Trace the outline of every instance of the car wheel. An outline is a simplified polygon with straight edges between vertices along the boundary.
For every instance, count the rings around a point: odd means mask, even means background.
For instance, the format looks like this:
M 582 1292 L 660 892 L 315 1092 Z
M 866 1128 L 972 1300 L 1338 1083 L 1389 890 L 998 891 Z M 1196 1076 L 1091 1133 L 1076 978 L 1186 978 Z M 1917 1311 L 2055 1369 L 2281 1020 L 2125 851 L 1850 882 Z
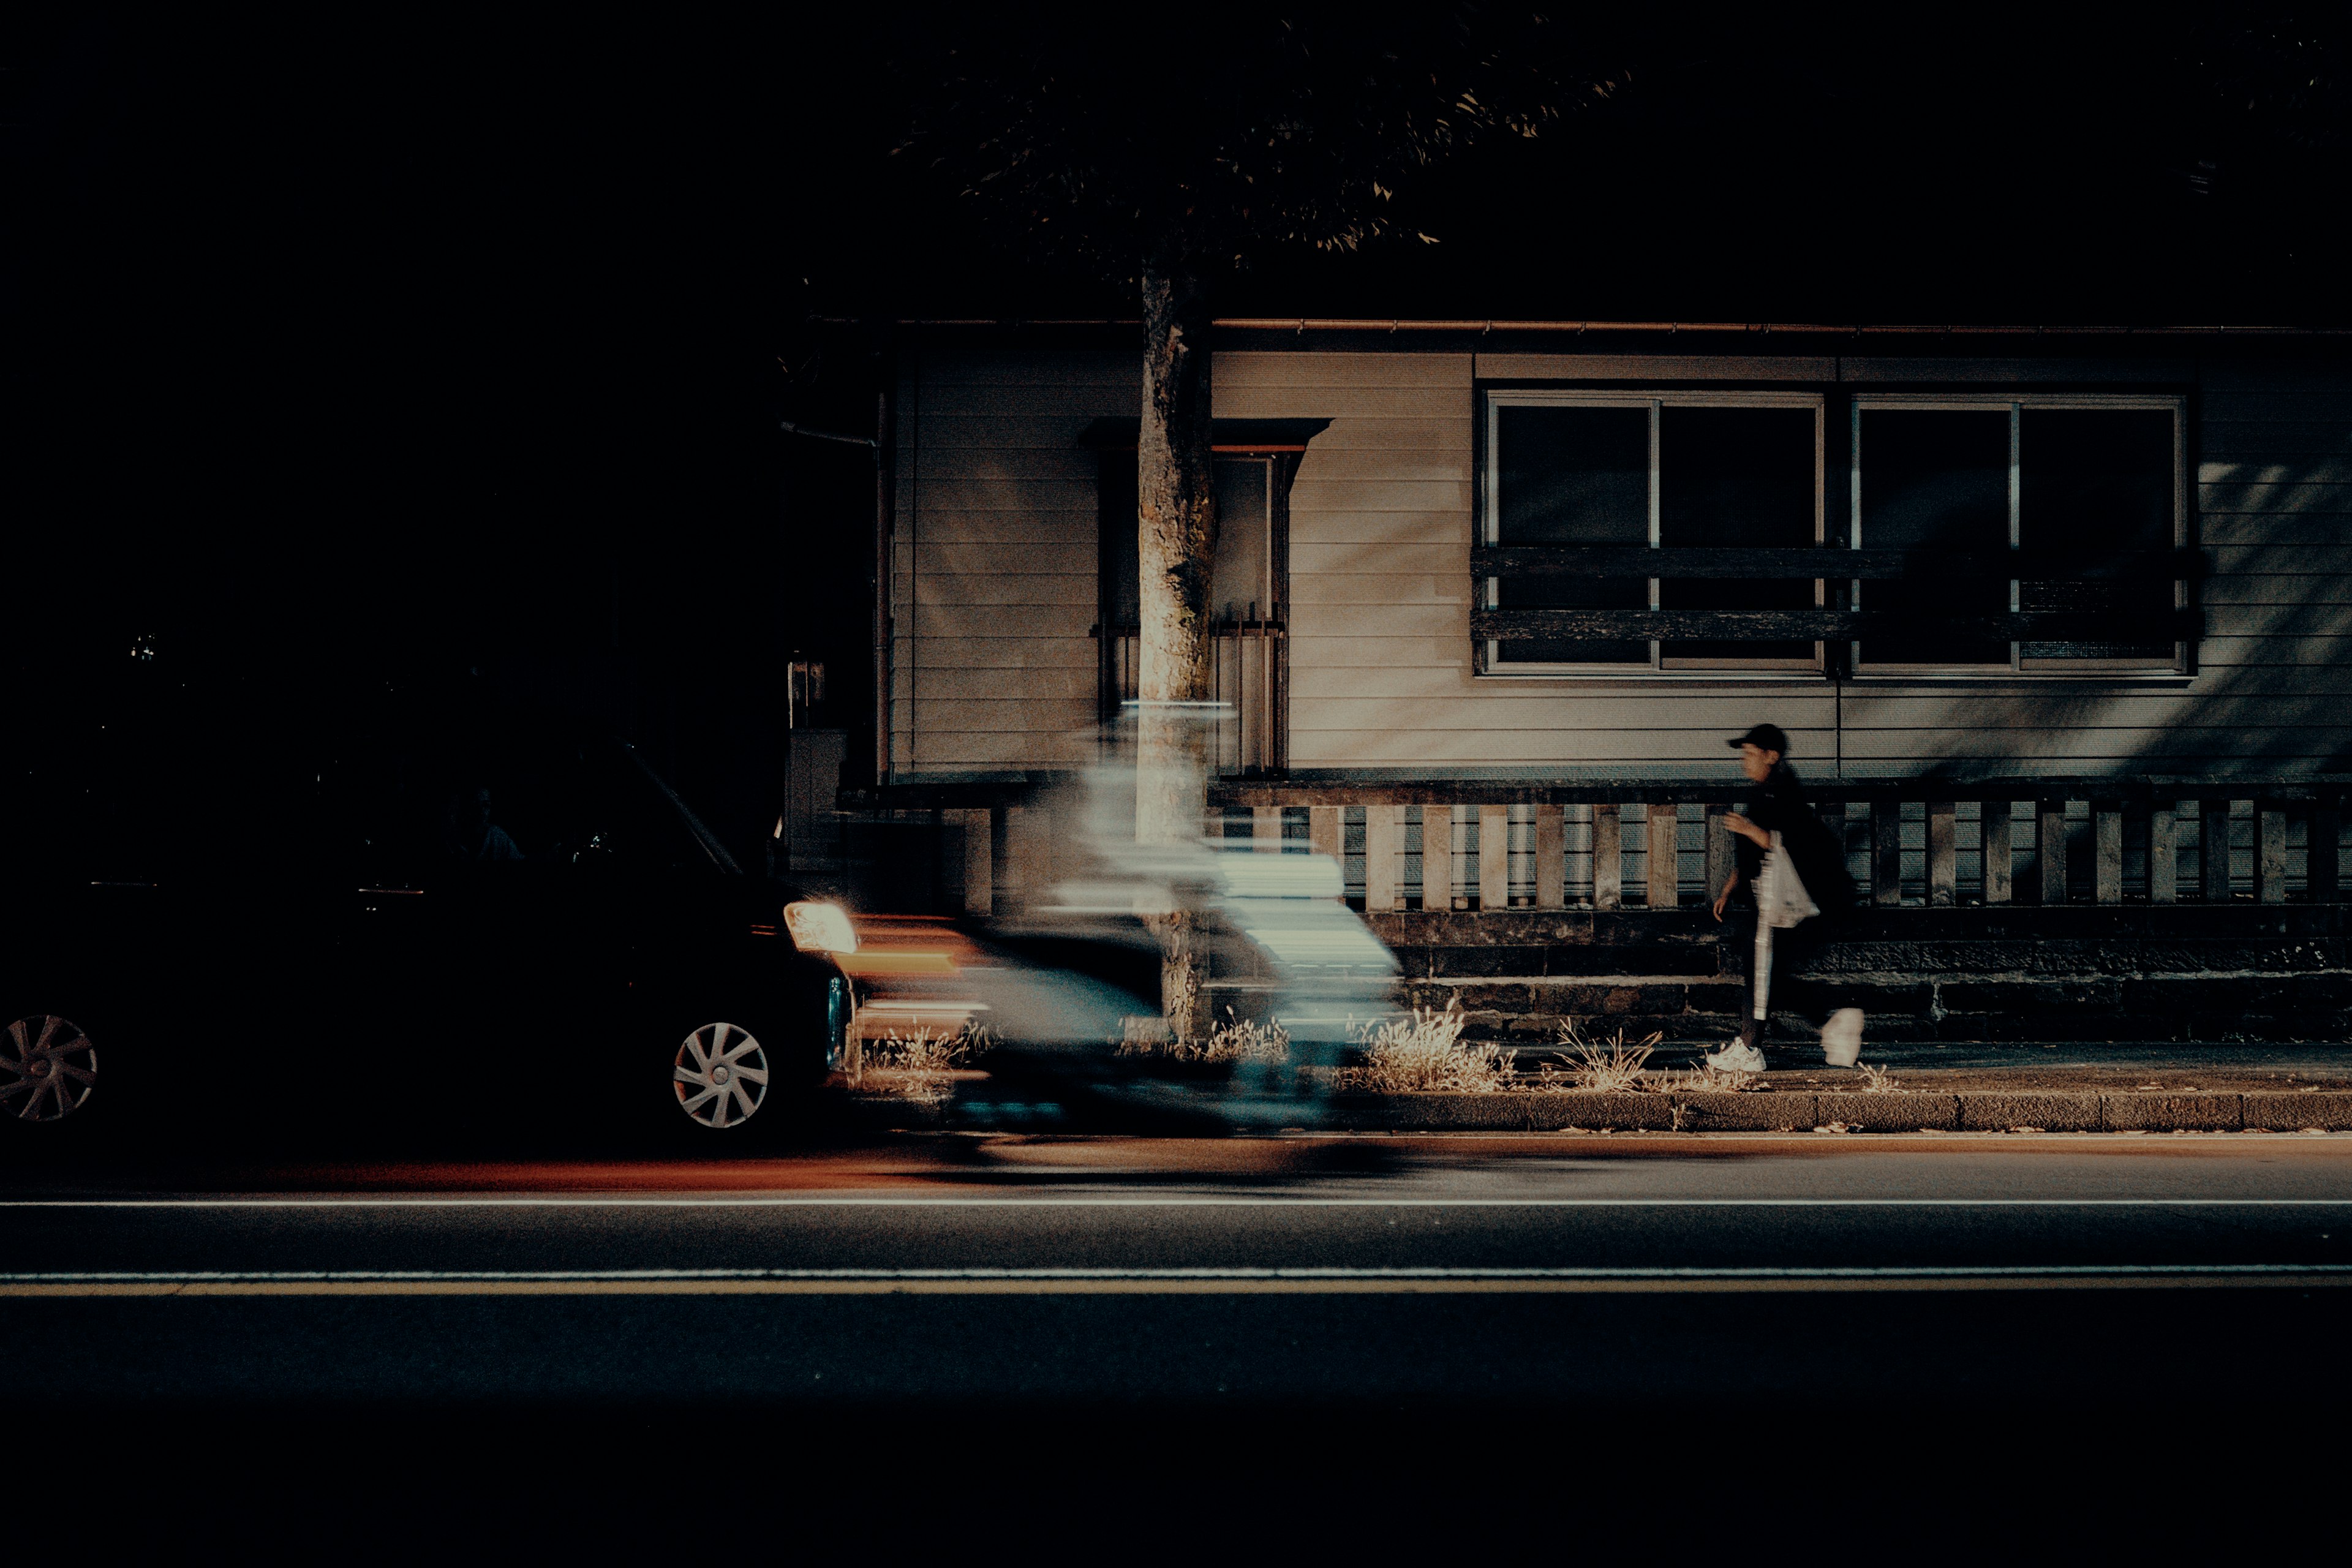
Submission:
M 750 1031 L 730 1022 L 706 1024 L 688 1034 L 679 1047 L 673 1068 L 673 1088 L 680 1109 L 698 1124 L 715 1129 L 738 1128 L 758 1112 L 767 1097 L 770 1079 L 769 1063 L 760 1042 Z
M 87 1104 L 95 1087 L 99 1058 L 93 1040 L 79 1026 L 64 1017 L 43 1013 L 31 1015 L 11 1024 L 0 1040 L 0 1113 L 26 1122 L 53 1122 L 61 1121 Z

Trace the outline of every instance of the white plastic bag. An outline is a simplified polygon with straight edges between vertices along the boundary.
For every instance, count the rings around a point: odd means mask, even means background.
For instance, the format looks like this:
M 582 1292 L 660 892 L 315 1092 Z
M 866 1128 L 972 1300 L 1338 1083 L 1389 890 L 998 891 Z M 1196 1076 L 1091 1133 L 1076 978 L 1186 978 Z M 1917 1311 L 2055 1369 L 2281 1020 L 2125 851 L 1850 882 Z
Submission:
M 1752 1016 L 1759 1023 L 1767 1018 L 1769 988 L 1773 929 L 1789 929 L 1821 912 L 1802 884 L 1779 832 L 1774 831 L 1755 889 L 1758 919 L 1754 941 Z
M 1778 831 L 1771 833 L 1769 847 L 1762 864 L 1756 893 L 1760 926 L 1788 929 L 1821 913 L 1800 878 Z

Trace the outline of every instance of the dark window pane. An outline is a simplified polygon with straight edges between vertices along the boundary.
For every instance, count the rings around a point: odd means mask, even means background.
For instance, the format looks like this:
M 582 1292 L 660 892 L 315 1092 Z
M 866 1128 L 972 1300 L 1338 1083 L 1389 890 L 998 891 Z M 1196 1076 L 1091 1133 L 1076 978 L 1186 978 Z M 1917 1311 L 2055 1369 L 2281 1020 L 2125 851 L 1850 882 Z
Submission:
M 2173 542 L 2173 414 L 2166 409 L 2027 409 L 2021 416 L 2020 538 L 2024 548 L 2136 552 L 2168 550 Z M 2077 582 L 2021 582 L 2019 606 L 2025 611 L 2098 610 L 2136 611 L 2160 617 L 2172 605 L 2172 589 L 2162 581 L 2124 582 L 2104 577 L 2095 564 Z M 2083 657 L 2168 660 L 2174 652 L 2170 639 L 2023 645 L 2020 653 L 2026 658 Z
M 1809 547 L 1815 543 L 1815 411 L 1808 408 L 1666 407 L 1660 416 L 1660 543 L 1669 547 Z M 1814 608 L 1814 584 L 1809 580 L 1688 579 L 1661 583 L 1661 607 L 1748 610 Z M 1768 642 L 1710 639 L 1666 643 L 1661 650 L 1663 658 L 1745 660 L 1811 659 L 1815 647 L 1811 639 Z
M 1099 458 L 1098 508 L 1103 577 L 1102 615 L 1113 627 L 1136 626 L 1139 621 L 1139 531 L 1137 459 L 1133 452 L 1104 452 Z
M 1499 465 L 1496 499 L 1500 544 L 1601 544 L 1648 545 L 1649 412 L 1643 407 L 1504 406 L 1496 409 Z M 1648 607 L 1647 580 L 1544 576 L 1503 579 L 1499 604 L 1507 608 Z M 1501 658 L 1511 662 L 1649 663 L 1647 640 L 1527 640 L 1502 643 Z
M 1255 604 L 1256 616 L 1265 617 L 1272 603 L 1269 466 L 1264 459 L 1219 459 L 1213 466 L 1218 511 L 1219 531 L 1212 578 L 1210 614 L 1218 620 L 1248 618 Z
M 1865 548 L 2000 552 L 2009 547 L 2010 413 L 2006 410 L 1928 410 L 1866 409 L 1860 419 L 1862 542 Z M 2003 580 L 1940 582 L 1924 577 L 1898 582 L 1865 582 L 1860 590 L 1862 608 L 1914 616 L 1922 629 L 1916 635 L 1872 639 L 1861 650 L 1864 662 L 2008 665 L 2011 648 L 2005 640 L 1959 638 L 1936 634 L 1931 625 L 1938 616 L 2006 613 L 2010 585 Z

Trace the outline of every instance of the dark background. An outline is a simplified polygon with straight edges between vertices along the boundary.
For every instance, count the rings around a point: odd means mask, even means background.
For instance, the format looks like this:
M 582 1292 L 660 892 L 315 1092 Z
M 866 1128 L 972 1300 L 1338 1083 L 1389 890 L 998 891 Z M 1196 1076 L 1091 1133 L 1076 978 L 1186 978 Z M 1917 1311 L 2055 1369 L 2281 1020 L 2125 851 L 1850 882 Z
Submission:
M 1050 251 L 1022 254 L 894 143 L 912 83 L 887 64 L 924 15 L 739 23 L 381 14 L 237 27 L 54 12 L 14 21 L 6 44 L 7 676 L 25 758 L 73 750 L 142 682 L 148 701 L 198 689 L 290 721 L 382 683 L 534 697 L 592 711 L 645 746 L 731 839 L 760 832 L 778 790 L 783 666 L 797 649 L 828 665 L 834 723 L 870 726 L 871 467 L 865 451 L 780 435 L 778 418 L 867 431 L 895 317 L 1132 317 L 1129 298 Z M 1900 24 L 1675 13 L 1669 25 L 1594 35 L 1596 58 L 1627 74 L 1616 98 L 1538 140 L 1474 152 L 1401 195 L 1397 226 L 1438 235 L 1346 258 L 1269 254 L 1224 283 L 1225 313 L 2009 323 L 2342 322 L 2345 95 L 2336 14 L 2245 11 L 2095 26 L 2024 6 L 1957 8 Z M 1140 47 L 1104 27 L 1106 68 L 1146 70 Z

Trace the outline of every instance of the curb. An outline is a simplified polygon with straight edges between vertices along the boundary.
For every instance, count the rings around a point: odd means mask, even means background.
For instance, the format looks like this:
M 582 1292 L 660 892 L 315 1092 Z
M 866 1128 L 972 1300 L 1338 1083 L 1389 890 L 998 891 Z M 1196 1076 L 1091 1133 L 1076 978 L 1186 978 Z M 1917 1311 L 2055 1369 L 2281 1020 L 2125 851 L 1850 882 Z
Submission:
M 1768 1089 L 1672 1094 L 1558 1090 L 1340 1096 L 1329 1101 L 1319 1125 L 1342 1131 L 1592 1131 L 2095 1132 L 2352 1131 L 2352 1092 L 2103 1093 L 2053 1091 L 1801 1091 Z M 950 1121 L 947 1107 L 933 1103 L 870 1100 L 851 1105 L 845 1121 L 865 1131 L 936 1130 Z
M 1818 1092 L 1773 1090 L 1668 1095 L 1566 1091 L 1345 1097 L 1335 1102 L 1326 1125 L 1347 1130 L 1798 1131 L 1820 1129 L 1859 1132 L 1973 1131 L 2352 1131 L 2352 1092 L 2181 1093 L 1987 1091 Z

